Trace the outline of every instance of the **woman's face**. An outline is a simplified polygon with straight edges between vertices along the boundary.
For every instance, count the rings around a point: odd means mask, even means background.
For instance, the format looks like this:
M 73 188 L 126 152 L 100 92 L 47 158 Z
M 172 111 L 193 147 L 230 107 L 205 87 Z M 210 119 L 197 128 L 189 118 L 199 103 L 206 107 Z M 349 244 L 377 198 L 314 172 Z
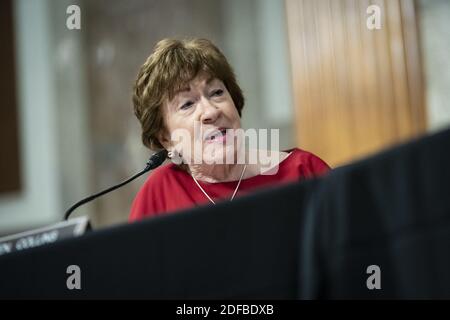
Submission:
M 182 155 L 184 161 L 189 164 L 195 163 L 199 164 L 224 163 L 229 159 L 236 157 L 238 149 L 234 135 L 234 130 L 241 128 L 240 117 L 232 99 L 223 82 L 204 73 L 200 73 L 186 87 L 176 93 L 173 99 L 164 103 L 164 119 L 167 131 L 160 140 L 167 150 L 175 150 Z

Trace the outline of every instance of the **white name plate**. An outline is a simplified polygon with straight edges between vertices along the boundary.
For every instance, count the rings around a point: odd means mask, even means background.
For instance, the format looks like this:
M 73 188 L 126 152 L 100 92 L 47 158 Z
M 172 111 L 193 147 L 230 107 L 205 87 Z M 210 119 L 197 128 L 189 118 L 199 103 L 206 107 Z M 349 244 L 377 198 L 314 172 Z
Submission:
M 0 239 L 0 256 L 9 253 L 36 247 L 55 242 L 62 239 L 65 239 L 82 235 L 87 229 L 89 224 L 86 216 L 78 217 L 65 221 L 61 222 L 45 227 L 20 233 L 7 236 Z

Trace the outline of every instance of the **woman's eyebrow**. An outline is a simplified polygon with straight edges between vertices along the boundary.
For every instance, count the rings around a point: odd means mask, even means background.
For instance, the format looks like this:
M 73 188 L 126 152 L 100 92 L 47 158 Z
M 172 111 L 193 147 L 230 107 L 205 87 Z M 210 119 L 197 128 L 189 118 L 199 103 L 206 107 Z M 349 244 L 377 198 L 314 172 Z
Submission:
M 174 92 L 174 96 L 178 95 L 179 93 L 188 92 L 190 91 L 190 87 L 188 85 L 187 87 L 181 88 L 175 91 Z
M 178 95 L 180 93 L 190 92 L 191 90 L 190 86 L 185 86 L 187 87 L 182 87 L 174 91 L 174 97 Z M 219 79 L 215 77 L 211 76 L 206 79 L 205 84 L 208 86 L 210 86 L 213 81 L 218 81 Z
M 217 78 L 213 78 L 209 79 L 206 83 L 207 88 L 208 87 L 215 86 L 221 86 L 224 84 Z

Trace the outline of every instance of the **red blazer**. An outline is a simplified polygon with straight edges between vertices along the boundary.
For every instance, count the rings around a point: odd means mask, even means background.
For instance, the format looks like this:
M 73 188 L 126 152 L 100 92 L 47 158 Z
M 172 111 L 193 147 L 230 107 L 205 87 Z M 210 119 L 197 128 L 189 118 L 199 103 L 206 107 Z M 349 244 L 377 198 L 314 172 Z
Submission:
M 130 222 L 142 219 L 142 218 L 156 216 L 165 214 L 196 206 L 210 203 L 203 192 L 198 188 L 190 174 L 171 163 L 158 168 L 149 176 L 135 198 L 133 202 L 129 219 Z M 296 148 L 288 151 L 290 155 L 282 161 L 279 165 L 277 174 L 271 175 L 259 175 L 243 180 L 235 197 L 238 197 L 249 193 L 261 188 L 291 182 L 322 175 L 330 169 L 326 163 L 312 153 Z M 230 199 L 237 185 L 237 181 L 214 183 L 200 182 L 199 183 L 212 199 L 216 202 Z

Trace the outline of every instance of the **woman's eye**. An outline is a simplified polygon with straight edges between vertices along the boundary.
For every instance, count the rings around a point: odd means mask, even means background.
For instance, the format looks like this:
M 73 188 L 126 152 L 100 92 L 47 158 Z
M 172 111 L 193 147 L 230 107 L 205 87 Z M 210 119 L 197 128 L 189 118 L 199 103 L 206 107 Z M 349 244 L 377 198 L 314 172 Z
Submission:
M 187 102 L 180 107 L 180 109 L 185 110 L 189 108 L 193 105 L 193 102 L 191 101 L 189 101 Z
M 222 96 L 224 91 L 222 89 L 218 89 L 218 90 L 213 91 L 212 96 Z

